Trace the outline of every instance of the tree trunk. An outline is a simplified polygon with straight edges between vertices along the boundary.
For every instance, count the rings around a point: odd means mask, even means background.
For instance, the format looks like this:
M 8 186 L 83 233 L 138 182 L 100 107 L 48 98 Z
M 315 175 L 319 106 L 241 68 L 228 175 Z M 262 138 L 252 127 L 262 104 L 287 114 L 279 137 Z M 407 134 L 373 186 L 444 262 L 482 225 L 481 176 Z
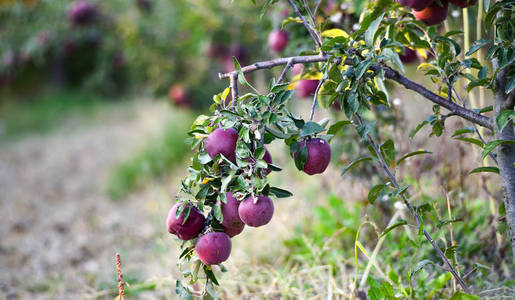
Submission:
M 515 164 L 515 144 L 500 144 L 497 149 L 497 157 L 504 195 L 504 200 L 506 211 L 506 219 L 510 229 L 510 234 L 513 257 L 515 262 Z M 494 121 L 501 111 L 508 110 L 513 110 L 515 99 L 515 93 L 505 94 L 505 86 L 509 67 L 505 67 L 497 76 L 497 86 L 495 96 L 494 113 Z M 513 127 L 513 122 L 510 120 L 501 132 L 496 124 L 493 124 L 496 139 L 515 141 L 515 133 Z

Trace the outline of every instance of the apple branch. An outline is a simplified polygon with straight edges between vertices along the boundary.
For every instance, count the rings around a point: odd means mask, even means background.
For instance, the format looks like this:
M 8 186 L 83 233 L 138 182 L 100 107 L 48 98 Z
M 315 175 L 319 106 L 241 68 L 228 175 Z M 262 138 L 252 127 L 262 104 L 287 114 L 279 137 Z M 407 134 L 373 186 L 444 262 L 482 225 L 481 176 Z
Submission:
M 231 106 L 235 108 L 236 104 L 238 97 L 238 87 L 237 85 L 238 73 L 234 73 L 230 75 L 230 86 L 232 98 L 232 102 Z
M 456 280 L 465 291 L 467 290 L 467 286 L 459 275 L 454 268 L 440 248 L 428 232 L 423 228 L 423 233 L 426 238 L 431 244 L 441 258 L 448 269 Z M 395 188 L 399 189 L 400 187 L 396 178 L 392 173 L 386 163 L 383 156 L 379 150 L 377 145 L 369 134 L 367 134 L 367 138 L 379 160 L 382 167 L 392 183 Z M 401 197 L 404 203 L 408 208 L 414 217 L 416 221 L 418 226 L 421 226 L 422 222 L 419 216 L 404 193 L 401 193 Z M 360 115 L 356 113 L 356 117 L 360 125 L 363 126 L 363 121 Z
M 310 35 L 313 39 L 319 50 L 320 48 L 321 50 L 321 42 L 320 38 L 315 31 L 303 16 L 300 12 L 298 8 L 293 2 L 292 0 L 288 0 L 288 1 L 290 5 L 293 9 L 297 15 L 303 23 Z
M 444 98 L 436 94 L 420 84 L 409 79 L 395 70 L 387 66 L 376 64 L 372 64 L 369 69 L 377 72 L 378 70 L 383 69 L 387 78 L 400 84 L 407 89 L 412 90 L 434 103 L 439 105 L 445 108 L 459 116 L 467 120 L 486 128 L 491 129 L 493 128 L 492 122 L 490 118 L 479 114 Z M 243 73 L 249 73 L 257 70 L 268 69 L 281 65 L 286 65 L 291 60 L 292 64 L 300 63 L 303 64 L 328 61 L 332 57 L 326 54 L 324 55 L 320 55 L 298 56 L 282 58 L 267 61 L 259 62 L 246 66 L 241 69 Z M 228 78 L 237 73 L 236 70 L 228 73 L 219 73 L 219 78 L 221 79 Z M 351 58 L 347 58 L 344 63 L 351 66 L 353 63 Z

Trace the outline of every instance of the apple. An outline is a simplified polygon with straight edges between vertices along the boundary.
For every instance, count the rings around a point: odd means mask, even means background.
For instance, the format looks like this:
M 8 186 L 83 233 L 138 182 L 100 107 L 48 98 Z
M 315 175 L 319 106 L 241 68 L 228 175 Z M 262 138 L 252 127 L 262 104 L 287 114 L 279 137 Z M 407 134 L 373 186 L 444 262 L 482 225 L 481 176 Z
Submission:
M 435 2 L 429 6 L 424 9 L 419 11 L 412 9 L 412 12 L 416 19 L 421 21 L 425 23 L 425 24 L 429 26 L 438 24 L 442 22 L 447 18 L 448 10 L 448 1 L 442 0 L 442 6 Z
M 283 30 L 275 30 L 271 31 L 268 37 L 268 44 L 270 49 L 278 53 L 282 52 L 286 47 L 288 45 L 289 37 L 287 32 Z
M 206 53 L 210 58 L 217 59 L 223 59 L 225 54 L 229 51 L 228 50 L 223 44 L 216 42 L 212 42 L 207 46 Z
M 248 197 L 241 202 L 238 209 L 239 215 L 242 221 L 247 225 L 253 227 L 257 227 L 265 225 L 269 223 L 272 218 L 274 211 L 274 206 L 272 200 L 268 197 L 262 195 L 257 197 L 257 199 L 251 196 Z M 254 203 L 256 199 L 258 202 Z
M 339 111 L 343 110 L 343 104 L 341 104 L 339 99 L 335 99 L 331 104 L 330 108 L 331 107 L 334 110 Z
M 222 65 L 225 72 L 231 72 L 235 70 L 234 65 L 233 57 L 236 57 L 241 66 L 247 65 L 249 57 L 246 49 L 242 46 L 238 44 L 234 44 L 229 47 L 229 49 L 227 53 L 226 53 L 222 59 Z
M 222 232 L 211 232 L 201 236 L 197 241 L 195 248 L 197 255 L 202 262 L 206 265 L 212 265 L 219 264 L 225 261 L 229 258 L 231 252 L 232 244 L 230 238 L 226 233 Z
M 304 79 L 298 81 L 295 86 L 295 90 L 298 96 L 304 98 L 308 97 L 315 94 L 313 93 L 315 93 L 319 83 L 319 80 L 317 80 Z
M 292 74 L 294 75 L 298 75 L 302 73 L 303 69 L 303 64 L 297 63 L 299 64 L 294 64 L 294 66 L 292 68 Z
M 220 154 L 224 155 L 228 159 L 233 162 L 236 162 L 236 153 L 235 153 L 238 136 L 238 131 L 233 128 L 229 128 L 225 129 L 221 128 L 218 128 L 209 134 L 204 143 L 205 148 L 211 158 L 213 158 Z
M 396 2 L 403 6 L 406 6 L 411 7 L 413 0 L 396 0 Z
M 239 234 L 243 231 L 245 225 L 241 219 L 238 212 L 239 205 L 239 201 L 233 196 L 232 192 L 228 192 L 226 195 L 227 203 L 221 203 L 221 208 L 223 219 L 221 224 L 223 228 L 225 233 L 231 237 L 231 238 Z
M 476 4 L 477 2 L 477 0 L 449 0 L 449 2 L 458 7 L 463 8 L 470 6 L 472 6 Z
M 72 3 L 68 11 L 68 18 L 72 24 L 76 26 L 91 25 L 95 22 L 99 15 L 99 11 L 96 6 L 91 3 L 90 1 L 86 0 L 77 0 Z
M 404 54 L 399 53 L 400 60 L 404 63 L 408 63 L 415 62 L 418 58 L 416 53 L 417 52 L 407 47 L 405 47 L 404 50 Z
M 434 3 L 434 0 L 410 0 L 410 3 L 406 6 L 408 6 L 414 10 L 421 10 L 429 6 Z M 447 0 L 443 0 L 445 1 Z
M 176 212 L 178 208 L 183 204 L 181 203 L 177 203 L 169 211 L 166 223 L 167 223 L 168 232 L 176 235 L 182 240 L 190 240 L 196 237 L 204 228 L 205 218 L 198 208 L 188 203 L 183 209 L 180 214 L 178 219 L 176 216 Z M 190 212 L 185 222 L 184 220 L 184 212 L 190 206 Z
M 189 97 L 186 90 L 180 85 L 179 84 L 175 84 L 170 87 L 170 88 L 168 92 L 168 95 L 170 99 L 171 100 L 176 104 L 180 106 L 188 106 L 189 102 Z
M 294 158 L 296 158 L 298 153 L 303 147 L 307 147 L 308 155 L 303 170 L 306 174 L 311 175 L 323 173 L 329 165 L 331 157 L 331 149 L 329 144 L 326 140 L 319 138 L 313 138 L 300 142 L 299 146 L 299 150 L 294 154 Z

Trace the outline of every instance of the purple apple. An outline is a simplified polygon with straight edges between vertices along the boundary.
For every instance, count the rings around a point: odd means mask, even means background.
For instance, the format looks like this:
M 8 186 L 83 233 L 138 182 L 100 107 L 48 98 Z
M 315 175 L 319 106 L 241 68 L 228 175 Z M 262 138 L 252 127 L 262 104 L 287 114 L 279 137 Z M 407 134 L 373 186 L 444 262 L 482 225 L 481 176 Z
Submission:
M 221 128 L 218 128 L 209 134 L 204 143 L 206 151 L 207 151 L 211 158 L 213 158 L 220 154 L 224 155 L 228 159 L 233 162 L 236 162 L 236 153 L 235 153 L 238 136 L 238 132 L 233 128 L 229 128 L 225 129 Z
M 268 197 L 262 196 L 258 196 L 257 203 L 254 203 L 255 199 L 254 197 L 248 197 L 241 202 L 238 209 L 239 215 L 242 221 L 247 225 L 253 227 L 257 227 L 268 224 L 272 218 L 274 211 L 274 206 L 272 200 Z
M 226 195 L 227 202 L 225 203 L 222 202 L 221 207 L 222 212 L 223 220 L 221 224 L 223 228 L 225 233 L 228 234 L 231 238 L 239 234 L 243 231 L 245 225 L 241 219 L 238 212 L 239 205 L 239 201 L 233 196 L 232 192 L 228 192 Z
M 183 204 L 181 203 L 176 203 L 170 210 L 166 221 L 168 230 L 169 233 L 177 235 L 180 239 L 185 240 L 190 240 L 198 236 L 204 227 L 205 219 L 204 215 L 194 206 L 188 203 L 183 209 L 180 214 L 178 219 L 176 216 L 177 209 Z M 184 213 L 189 206 L 190 208 L 190 212 L 188 218 L 184 222 Z
M 90 25 L 94 23 L 98 17 L 99 13 L 98 8 L 89 1 L 87 0 L 77 0 L 72 3 L 68 12 L 68 18 L 73 25 L 78 26 L 86 25 Z
M 219 264 L 225 261 L 229 258 L 231 252 L 232 244 L 230 238 L 226 233 L 222 232 L 212 232 L 204 235 L 200 237 L 197 241 L 195 248 L 197 255 L 202 262 L 206 265 L 212 265 Z
M 272 31 L 271 31 L 268 37 L 268 44 L 271 50 L 272 50 L 278 53 L 282 52 L 286 47 L 288 44 L 289 38 L 288 33 L 282 30 L 274 30 Z
M 410 63 L 414 62 L 418 59 L 417 55 L 415 51 L 407 47 L 405 47 L 404 50 L 404 54 L 399 54 L 399 56 L 402 62 L 405 63 Z
M 307 147 L 308 154 L 307 159 L 304 165 L 303 171 L 309 175 L 319 174 L 324 172 L 328 166 L 330 162 L 331 156 L 331 149 L 328 142 L 326 140 L 319 138 L 314 138 L 300 142 L 299 146 L 299 150 L 294 154 L 294 158 L 296 158 L 299 152 L 303 147 Z
M 319 83 L 319 80 L 312 80 L 304 79 L 298 81 L 295 86 L 295 90 L 298 96 L 304 98 L 308 97 L 315 94 L 317 88 Z

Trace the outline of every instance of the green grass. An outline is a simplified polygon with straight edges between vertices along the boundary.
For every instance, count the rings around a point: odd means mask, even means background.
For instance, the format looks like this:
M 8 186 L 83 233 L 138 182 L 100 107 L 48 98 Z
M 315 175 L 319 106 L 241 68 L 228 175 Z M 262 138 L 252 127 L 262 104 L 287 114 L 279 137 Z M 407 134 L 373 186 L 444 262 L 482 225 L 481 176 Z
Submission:
M 192 121 L 192 115 L 181 114 L 168 121 L 160 136 L 152 138 L 146 145 L 146 146 L 127 160 L 115 167 L 110 176 L 108 183 L 107 191 L 109 196 L 114 199 L 122 198 L 135 189 L 140 188 L 146 183 L 155 178 L 161 177 L 171 170 L 172 167 L 183 162 L 190 153 L 189 146 L 184 141 L 187 136 L 186 134 Z
M 108 100 L 100 96 L 90 95 L 74 91 L 59 91 L 55 92 L 46 93 L 40 96 L 24 100 L 8 101 L 0 104 L 0 142 L 4 142 L 9 140 L 18 139 L 31 134 L 46 134 L 63 125 L 68 120 L 72 120 L 80 122 L 88 120 L 98 112 L 105 109 L 106 106 L 114 105 L 112 101 L 105 101 Z

